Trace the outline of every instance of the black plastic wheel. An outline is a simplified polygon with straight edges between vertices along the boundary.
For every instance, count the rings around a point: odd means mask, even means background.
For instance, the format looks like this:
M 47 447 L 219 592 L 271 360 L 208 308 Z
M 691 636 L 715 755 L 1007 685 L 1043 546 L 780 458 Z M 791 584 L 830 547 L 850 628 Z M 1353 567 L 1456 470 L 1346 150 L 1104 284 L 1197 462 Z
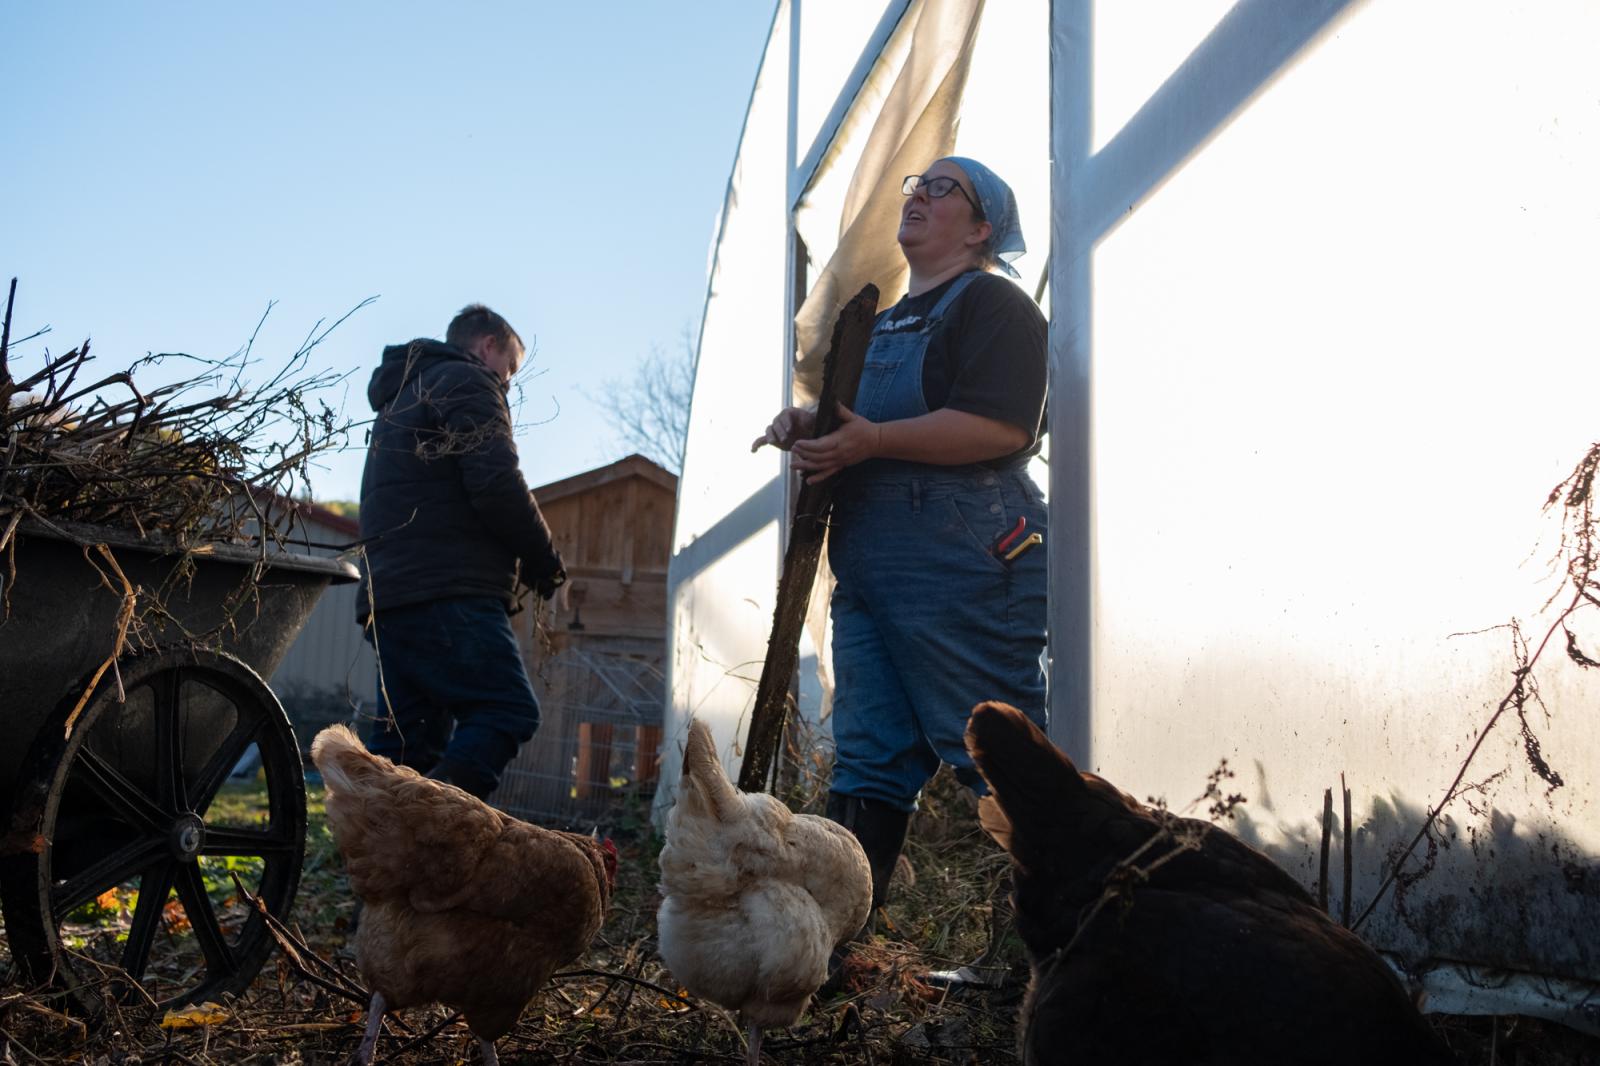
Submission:
M 66 700 L 37 735 L 20 774 L 13 808 L 12 839 L 34 842 L 0 861 L 0 893 L 11 952 L 25 980 L 59 985 L 84 1009 L 99 1010 L 108 996 L 172 1006 L 244 991 L 275 945 L 262 916 L 239 898 L 232 873 L 279 918 L 292 908 L 303 859 L 306 818 L 303 766 L 292 730 L 278 700 L 255 672 L 230 655 L 186 650 L 137 654 L 118 663 L 126 702 L 119 701 L 116 671 L 107 671 L 68 730 L 76 695 Z M 223 789 L 232 771 L 254 747 L 262 768 L 251 785 Z

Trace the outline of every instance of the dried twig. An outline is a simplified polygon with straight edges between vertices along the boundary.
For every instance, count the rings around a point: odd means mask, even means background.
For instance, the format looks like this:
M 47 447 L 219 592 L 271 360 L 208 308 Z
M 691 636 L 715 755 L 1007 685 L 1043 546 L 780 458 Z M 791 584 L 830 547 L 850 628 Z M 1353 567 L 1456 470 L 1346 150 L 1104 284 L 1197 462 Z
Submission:
M 698 1003 L 660 985 L 631 975 L 591 969 L 583 969 L 558 972 L 551 975 L 551 980 L 566 980 L 590 977 L 597 977 L 629 983 L 650 989 L 665 997 L 676 1001 L 690 1007 L 698 1007 Z
M 1554 790 L 1565 782 L 1544 758 L 1538 738 L 1533 734 L 1526 717 L 1528 703 L 1539 699 L 1533 671 L 1558 630 L 1566 635 L 1568 658 L 1583 667 L 1590 658 L 1579 651 L 1568 624 L 1573 615 L 1586 607 L 1600 606 L 1596 576 L 1600 569 L 1600 534 L 1594 509 L 1594 488 L 1600 469 L 1600 443 L 1593 444 L 1570 475 L 1549 492 L 1545 505 L 1546 510 L 1560 503 L 1564 510 L 1562 548 L 1565 553 L 1567 576 L 1561 587 L 1571 587 L 1571 595 L 1530 654 L 1516 622 L 1511 625 L 1518 662 L 1509 689 L 1480 730 L 1441 799 L 1429 809 L 1418 831 L 1403 848 L 1395 850 L 1389 871 L 1362 912 L 1348 928 L 1359 929 L 1396 882 L 1407 883 L 1404 865 L 1425 838 L 1434 846 L 1430 835 L 1442 812 L 1465 790 L 1466 774 L 1491 733 L 1510 709 L 1515 711 L 1520 723 L 1524 748 L 1530 766 Z M 1547 609 L 1560 595 L 1559 587 L 1544 604 Z
M 1332 791 L 1330 787 L 1324 791 L 1324 798 L 1318 884 L 1318 906 L 1324 913 L 1328 913 L 1328 885 L 1330 846 L 1333 816 Z
M 97 543 L 95 546 L 122 584 L 122 601 L 117 614 L 112 651 L 93 673 L 64 725 L 64 737 L 70 736 L 80 714 L 108 668 L 115 669 L 116 662 L 126 649 L 128 630 L 133 621 L 139 593 L 123 572 L 107 545 Z M 126 698 L 119 673 L 117 677 L 118 703 L 124 702 Z M 109 589 L 110 583 L 102 572 L 101 579 Z M 85 558 L 90 558 L 86 547 Z
M 270 912 L 265 902 L 245 888 L 237 872 L 229 870 L 240 897 L 260 914 L 269 932 L 280 947 L 289 963 L 301 977 L 327 992 L 353 1001 L 366 1008 L 372 997 L 368 991 L 350 986 L 338 970 L 322 959 Z M 314 971 L 306 962 L 307 958 L 315 960 L 322 969 L 333 975 L 332 980 Z
M 414 1048 L 430 1041 L 445 1029 L 462 1019 L 462 1014 L 457 1011 L 451 1013 L 425 1032 L 414 1037 L 398 1047 L 391 1055 L 397 1058 Z
M 1343 859 L 1343 879 L 1341 909 L 1341 924 L 1349 929 L 1352 903 L 1352 890 L 1353 876 L 1351 791 L 1345 784 L 1345 775 L 1341 772 L 1340 779 L 1343 798 L 1343 832 L 1344 836 Z
M 41 1058 L 30 1050 L 5 1029 L 0 1028 L 0 1036 L 4 1041 L 4 1046 L 8 1049 L 13 1048 L 21 1052 L 30 1062 L 46 1063 L 45 1059 Z
M 148 355 L 111 374 L 85 373 L 93 359 L 88 341 L 60 356 L 45 352 L 29 370 L 18 369 L 17 344 L 10 341 L 11 302 L 0 335 L 0 554 L 5 557 L 0 622 L 5 618 L 18 580 L 17 545 L 38 524 L 90 552 L 106 537 L 90 527 L 115 527 L 178 553 L 202 551 L 217 543 L 255 545 L 259 564 L 241 575 L 239 585 L 223 598 L 223 616 L 206 632 L 189 632 L 165 607 L 167 595 L 193 574 L 192 560 L 186 560 L 160 589 L 134 589 L 103 545 L 98 548 L 116 579 L 101 571 L 102 582 L 122 598 L 111 652 L 95 676 L 96 683 L 127 649 L 186 643 L 192 647 L 213 647 L 240 626 L 256 607 L 256 589 L 270 546 L 282 546 L 297 517 L 290 499 L 305 487 L 313 457 L 345 443 L 352 423 L 320 397 L 344 381 L 343 374 L 308 369 L 308 355 L 368 299 L 327 327 L 321 322 L 264 385 L 248 385 L 255 336 L 242 350 L 219 360 L 176 354 Z M 176 363 L 194 372 L 175 382 L 154 387 L 139 383 L 148 370 Z M 31 580 L 25 565 L 19 579 Z
M 13 277 L 10 282 L 3 324 L 0 328 L 0 409 L 4 408 L 9 398 L 11 387 L 11 378 L 8 366 L 8 357 L 10 342 L 10 335 L 17 282 L 17 278 Z
M 0 475 L 0 523 L 26 508 L 38 516 L 135 529 L 147 535 L 160 534 L 181 547 L 210 541 L 253 542 L 278 535 L 279 507 L 249 500 L 250 493 L 266 493 L 269 500 L 290 497 L 304 482 L 314 455 L 343 443 L 352 425 L 317 395 L 343 382 L 342 374 L 308 371 L 308 355 L 340 324 L 370 299 L 324 328 L 320 321 L 290 358 L 260 386 L 247 385 L 244 374 L 254 365 L 253 342 L 226 359 L 207 359 L 178 354 L 149 355 L 82 388 L 74 384 L 91 360 L 88 341 L 61 356 L 46 355 L 32 374 L 13 374 L 14 351 L 0 367 L 0 439 L 8 459 Z M 197 372 L 182 381 L 154 388 L 141 387 L 135 380 L 148 368 L 171 362 L 189 363 Z

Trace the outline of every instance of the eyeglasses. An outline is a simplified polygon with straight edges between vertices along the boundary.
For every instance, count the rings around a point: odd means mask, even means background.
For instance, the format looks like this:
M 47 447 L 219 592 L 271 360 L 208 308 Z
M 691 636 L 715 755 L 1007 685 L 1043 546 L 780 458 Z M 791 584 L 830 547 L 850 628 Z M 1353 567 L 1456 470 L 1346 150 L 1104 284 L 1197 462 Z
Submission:
M 920 175 L 907 175 L 902 184 L 902 193 L 906 196 L 914 195 L 919 189 L 925 190 L 928 196 L 933 199 L 939 199 L 948 195 L 953 191 L 958 192 L 972 207 L 979 219 L 983 218 L 983 210 L 965 191 L 956 179 L 946 176 L 926 178 Z

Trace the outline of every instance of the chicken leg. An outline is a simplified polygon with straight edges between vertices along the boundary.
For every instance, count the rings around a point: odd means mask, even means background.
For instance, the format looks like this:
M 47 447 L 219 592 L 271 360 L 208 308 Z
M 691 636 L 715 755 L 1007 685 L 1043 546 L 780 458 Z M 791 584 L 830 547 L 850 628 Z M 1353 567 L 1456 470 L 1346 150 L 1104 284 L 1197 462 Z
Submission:
M 357 1066 L 370 1066 L 374 1056 L 376 1044 L 386 1007 L 385 1000 L 381 992 L 375 991 L 369 1004 L 367 1024 L 364 1037 L 356 1052 L 354 1060 Z
M 752 1023 L 749 1025 L 748 1040 L 748 1056 L 747 1060 L 748 1066 L 759 1066 L 760 1054 L 760 1047 L 762 1040 L 763 1030 L 760 1025 Z
M 479 1040 L 484 1066 L 499 1066 L 497 1054 L 495 1047 L 494 1042 L 486 1038 L 480 1037 Z

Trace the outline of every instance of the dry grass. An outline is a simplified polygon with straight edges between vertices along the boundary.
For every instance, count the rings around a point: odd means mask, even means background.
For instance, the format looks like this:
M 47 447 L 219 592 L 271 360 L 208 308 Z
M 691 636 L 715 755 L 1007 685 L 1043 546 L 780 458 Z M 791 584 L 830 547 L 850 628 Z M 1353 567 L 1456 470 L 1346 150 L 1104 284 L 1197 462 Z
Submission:
M 1021 990 L 945 995 L 920 981 L 920 973 L 977 957 L 988 939 L 989 900 L 1005 860 L 979 831 L 971 798 L 945 773 L 929 789 L 883 929 L 851 959 L 846 989 L 815 1005 L 799 1027 L 770 1034 L 763 1050 L 766 1062 L 794 1064 L 1014 1063 L 1015 1019 Z M 498 1044 L 503 1063 L 743 1063 L 743 1040 L 722 1010 L 683 994 L 654 952 L 656 844 L 648 835 L 621 840 L 623 862 L 609 921 L 590 953 L 534 1001 L 514 1031 Z M 156 1012 L 125 1007 L 98 1026 L 88 1026 L 56 1010 L 49 999 L 8 985 L 0 993 L 0 1063 L 193 1066 L 344 1063 L 361 1038 L 362 1007 L 310 981 L 280 954 L 271 959 L 246 996 L 225 1004 L 224 1020 L 193 1029 L 162 1029 Z M 1438 1019 L 1434 1023 L 1468 1064 L 1600 1066 L 1600 1043 L 1559 1026 L 1528 1019 Z M 314 792 L 305 872 L 293 919 L 307 946 L 355 988 L 361 984 L 346 943 L 352 900 Z M 413 1065 L 478 1062 L 475 1043 L 461 1022 L 438 1009 L 410 1011 L 389 1025 L 378 1049 L 378 1063 Z
M 980 839 L 971 803 L 948 781 L 938 783 L 909 852 L 914 874 L 903 877 L 886 928 L 852 959 L 846 989 L 814 1007 L 800 1026 L 770 1035 L 762 1048 L 767 1061 L 782 1063 L 1014 1063 L 1012 1022 L 1021 991 L 946 996 L 920 982 L 918 974 L 977 956 L 986 941 L 990 880 L 1002 868 L 994 848 Z M 498 1044 L 503 1063 L 743 1063 L 744 1042 L 724 1011 L 682 993 L 654 952 L 657 843 L 645 833 L 620 841 L 622 862 L 611 913 L 591 952 L 534 1001 L 515 1030 Z M 191 1029 L 162 1029 L 160 1015 L 147 1008 L 121 1008 L 100 1026 L 87 1026 L 54 1009 L 51 998 L 8 985 L 0 995 L 0 1063 L 103 1064 L 343 1064 L 361 1039 L 362 1006 L 306 979 L 281 953 L 274 956 L 245 997 L 222 1005 L 228 1016 L 215 1024 Z M 346 942 L 353 902 L 322 816 L 320 797 L 313 792 L 305 870 L 292 921 L 308 947 L 358 989 L 362 984 Z M 379 1042 L 378 1062 L 414 1065 L 478 1061 L 475 1043 L 462 1023 L 437 1009 L 406 1012 Z

